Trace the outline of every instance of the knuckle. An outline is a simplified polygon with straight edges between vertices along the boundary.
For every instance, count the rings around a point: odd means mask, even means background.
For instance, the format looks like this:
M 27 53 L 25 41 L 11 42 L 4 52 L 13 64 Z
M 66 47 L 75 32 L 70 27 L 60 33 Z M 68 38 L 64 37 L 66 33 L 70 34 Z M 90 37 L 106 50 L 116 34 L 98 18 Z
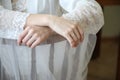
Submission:
M 73 28 L 71 28 L 67 30 L 67 32 L 68 34 L 72 32 L 73 30 Z
M 39 37 L 39 34 L 35 33 L 35 37 Z
M 36 33 L 34 33 L 34 37 L 38 37 L 38 34 Z
M 78 22 L 74 22 L 72 26 L 74 27 L 72 28 L 76 28 L 79 24 Z
M 71 27 L 71 31 L 75 30 L 75 29 L 78 27 L 74 25 Z
M 30 29 L 30 33 L 34 33 L 35 32 L 34 29 Z
M 76 27 L 75 26 L 73 23 L 71 26 L 72 29 Z
M 30 27 L 29 26 L 24 29 L 26 30 L 30 30 Z
M 73 28 L 71 28 L 70 27 L 69 32 L 71 32 L 75 29 Z
M 74 22 L 74 26 L 75 24 L 76 26 L 80 24 L 78 22 Z
M 20 39 L 23 38 L 23 34 L 20 34 L 19 37 Z
M 66 37 L 68 35 L 70 31 L 65 31 L 64 34 Z
M 23 40 L 21 41 L 24 43 L 27 41 Z

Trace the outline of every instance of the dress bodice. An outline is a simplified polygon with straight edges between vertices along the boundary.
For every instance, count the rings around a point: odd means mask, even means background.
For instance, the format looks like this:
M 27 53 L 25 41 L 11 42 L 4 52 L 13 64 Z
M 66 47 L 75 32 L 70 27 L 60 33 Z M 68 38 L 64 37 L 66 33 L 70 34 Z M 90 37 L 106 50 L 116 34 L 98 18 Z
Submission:
M 62 15 L 62 13 L 60 9 L 61 9 L 59 2 L 59 0 L 20 0 L 18 1 L 14 1 L 13 4 L 13 8 L 14 10 L 26 12 L 33 13 L 48 14 L 58 15 Z

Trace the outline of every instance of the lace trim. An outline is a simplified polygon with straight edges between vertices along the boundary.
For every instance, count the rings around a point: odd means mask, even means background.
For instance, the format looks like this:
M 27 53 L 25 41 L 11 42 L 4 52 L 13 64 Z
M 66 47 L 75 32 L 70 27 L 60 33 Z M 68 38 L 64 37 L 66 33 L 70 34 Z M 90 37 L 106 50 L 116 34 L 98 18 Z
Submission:
M 14 18 L 12 23 L 16 30 L 15 31 L 16 37 L 15 35 L 16 39 L 21 32 L 22 32 L 26 22 L 26 19 L 29 15 L 29 13 L 23 13 L 17 12 Z
M 2 38 L 13 39 L 17 39 L 19 35 L 23 30 L 24 24 L 25 26 L 26 18 L 30 15 L 28 13 L 24 13 L 12 11 L 4 9 L 3 8 L 0 12 L 0 37 Z
M 89 34 L 95 34 L 100 30 L 104 23 L 104 20 L 102 10 L 99 4 L 95 1 L 85 1 L 81 0 L 81 2 L 80 0 L 76 7 L 72 12 L 65 14 L 63 14 L 63 17 L 66 19 L 78 22 L 79 23 L 81 28 L 83 29 L 84 33 Z

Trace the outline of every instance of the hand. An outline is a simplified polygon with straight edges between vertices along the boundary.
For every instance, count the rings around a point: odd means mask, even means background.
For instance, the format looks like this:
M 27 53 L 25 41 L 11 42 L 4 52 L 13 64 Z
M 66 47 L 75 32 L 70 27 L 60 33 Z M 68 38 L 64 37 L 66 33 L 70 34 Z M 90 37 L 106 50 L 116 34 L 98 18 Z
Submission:
M 51 25 L 49 25 L 51 29 L 55 31 L 57 33 L 61 35 L 67 39 L 72 47 L 76 47 L 81 41 L 83 41 L 84 34 L 82 30 L 83 29 L 81 29 L 79 24 L 65 19 L 60 17 L 51 16 L 50 21 L 52 22 L 48 23 Z
M 19 45 L 23 43 L 24 44 L 28 46 L 29 47 L 33 48 L 40 44 L 42 42 L 46 40 L 47 38 L 48 40 L 48 37 L 52 34 L 52 30 L 50 28 L 46 27 L 30 26 L 27 26 L 24 31 L 20 34 L 18 41 L 18 43 Z
M 31 25 L 44 26 L 48 26 L 54 31 L 60 35 L 67 39 L 72 47 L 76 47 L 82 40 L 83 42 L 84 35 L 83 31 L 81 30 L 83 29 L 81 29 L 79 24 L 71 21 L 69 20 L 63 19 L 65 18 L 49 15 L 35 14 L 32 14 L 27 18 L 26 25 Z

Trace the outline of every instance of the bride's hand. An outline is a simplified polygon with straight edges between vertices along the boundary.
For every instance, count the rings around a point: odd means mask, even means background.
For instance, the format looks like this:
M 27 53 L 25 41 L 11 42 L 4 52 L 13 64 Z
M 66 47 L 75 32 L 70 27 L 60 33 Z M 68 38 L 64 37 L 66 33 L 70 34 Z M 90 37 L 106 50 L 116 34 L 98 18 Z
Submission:
M 50 28 L 46 27 L 42 27 L 34 26 L 30 27 L 32 26 L 27 26 L 24 31 L 20 34 L 18 41 L 19 46 L 20 44 L 24 44 L 29 47 L 33 48 L 40 44 L 42 42 L 46 40 L 46 38 L 47 40 L 49 36 L 52 35 L 52 31 L 53 32 Z
M 71 21 L 69 20 L 63 19 L 65 18 L 49 15 L 45 15 L 47 14 L 43 15 L 45 14 L 32 14 L 27 18 L 26 25 L 31 25 L 44 26 L 48 26 L 49 27 L 54 31 L 60 35 L 67 39 L 72 47 L 76 47 L 80 42 L 81 41 L 83 41 L 84 34 L 83 33 L 82 29 L 81 29 L 79 24 Z
M 81 41 L 83 41 L 84 34 L 82 30 L 83 29 L 81 29 L 79 24 L 65 19 L 61 17 L 51 16 L 50 20 L 49 27 L 57 33 L 61 35 L 67 39 L 72 47 L 76 47 Z

